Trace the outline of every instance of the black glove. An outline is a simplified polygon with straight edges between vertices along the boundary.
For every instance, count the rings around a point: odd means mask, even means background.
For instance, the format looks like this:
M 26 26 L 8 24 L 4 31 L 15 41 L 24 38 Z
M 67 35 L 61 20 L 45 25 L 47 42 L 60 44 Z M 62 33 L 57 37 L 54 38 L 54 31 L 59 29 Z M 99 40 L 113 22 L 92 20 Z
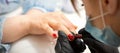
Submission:
M 84 41 L 88 46 L 91 52 L 92 53 L 119 53 L 117 48 L 110 46 L 107 45 L 103 43 L 90 38 L 85 38 Z
M 79 32 L 79 34 L 82 34 L 82 39 L 83 39 L 85 44 L 87 44 L 91 52 L 92 53 L 119 53 L 117 48 L 107 45 L 97 40 L 93 37 L 92 37 L 90 33 L 89 33 L 83 29 L 82 28 Z
M 59 35 L 55 49 L 56 53 L 74 53 L 73 49 L 72 49 L 68 39 L 67 36 L 64 32 L 60 31 L 58 31 L 58 35 Z
M 69 41 L 71 46 L 75 53 L 80 53 L 84 52 L 84 51 L 86 48 L 85 44 L 86 43 L 82 42 L 81 35 L 79 34 L 74 34 L 75 39 L 73 41 Z
M 84 43 L 83 43 L 79 37 L 79 35 L 73 34 L 75 38 L 73 41 L 69 41 L 66 34 L 64 32 L 60 31 L 59 30 L 58 35 L 59 35 L 55 49 L 56 53 L 79 53 L 83 52 L 86 48 Z

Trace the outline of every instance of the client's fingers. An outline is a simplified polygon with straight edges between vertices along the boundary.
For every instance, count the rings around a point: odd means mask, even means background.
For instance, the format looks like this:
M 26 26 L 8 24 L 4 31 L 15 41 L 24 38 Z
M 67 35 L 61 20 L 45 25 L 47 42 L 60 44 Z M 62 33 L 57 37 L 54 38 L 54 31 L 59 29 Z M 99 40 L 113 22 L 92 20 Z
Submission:
M 74 40 L 74 36 L 72 34 L 64 25 L 60 25 L 58 29 L 59 30 L 60 30 L 66 33 L 70 41 Z
M 57 32 L 56 32 L 48 25 L 47 24 L 44 28 L 44 30 L 45 30 L 47 35 L 49 35 L 54 38 L 57 38 L 58 37 Z

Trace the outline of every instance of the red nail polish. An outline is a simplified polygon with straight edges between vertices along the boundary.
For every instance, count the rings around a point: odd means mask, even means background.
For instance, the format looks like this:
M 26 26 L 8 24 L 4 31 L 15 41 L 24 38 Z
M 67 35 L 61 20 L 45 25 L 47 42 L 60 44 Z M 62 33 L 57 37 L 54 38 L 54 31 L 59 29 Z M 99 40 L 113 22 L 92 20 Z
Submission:
M 73 41 L 74 40 L 74 36 L 72 34 L 68 34 L 68 37 L 70 41 Z
M 55 38 L 57 38 L 57 35 L 54 33 L 51 35 Z
M 76 36 L 74 37 L 78 38 L 82 38 L 82 34 L 76 34 Z

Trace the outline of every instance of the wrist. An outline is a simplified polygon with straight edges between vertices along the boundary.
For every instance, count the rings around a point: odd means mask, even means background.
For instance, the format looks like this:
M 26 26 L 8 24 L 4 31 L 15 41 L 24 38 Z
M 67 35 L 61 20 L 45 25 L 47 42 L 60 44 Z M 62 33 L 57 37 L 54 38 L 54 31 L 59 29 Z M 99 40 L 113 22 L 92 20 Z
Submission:
M 28 34 L 29 25 L 27 21 L 27 20 L 24 15 L 19 15 L 21 16 L 10 17 L 12 18 L 7 18 L 4 24 L 3 33 L 3 37 L 2 42 L 5 43 L 9 42 L 13 42 L 20 39 L 21 38 Z M 9 38 L 8 39 L 8 37 L 9 37 Z

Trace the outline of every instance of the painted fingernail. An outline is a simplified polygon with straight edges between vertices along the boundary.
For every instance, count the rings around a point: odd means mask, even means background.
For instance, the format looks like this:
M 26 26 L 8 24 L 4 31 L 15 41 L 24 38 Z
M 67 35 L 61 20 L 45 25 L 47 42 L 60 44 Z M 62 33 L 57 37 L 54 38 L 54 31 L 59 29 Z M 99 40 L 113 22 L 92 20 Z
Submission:
M 68 37 L 70 41 L 73 41 L 75 37 L 71 34 L 68 34 Z
M 74 37 L 78 38 L 82 38 L 82 34 L 76 34 L 76 36 Z
M 57 35 L 54 33 L 51 35 L 55 38 L 57 38 Z

